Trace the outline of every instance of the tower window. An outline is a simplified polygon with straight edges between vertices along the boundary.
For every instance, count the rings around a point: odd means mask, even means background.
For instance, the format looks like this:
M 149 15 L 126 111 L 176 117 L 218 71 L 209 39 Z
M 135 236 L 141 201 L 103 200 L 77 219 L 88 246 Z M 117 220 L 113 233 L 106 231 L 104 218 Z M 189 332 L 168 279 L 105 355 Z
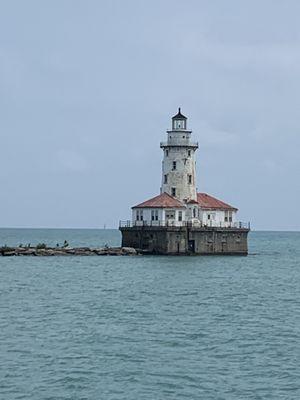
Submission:
M 173 187 L 172 190 L 172 196 L 176 196 L 176 188 Z
M 192 175 L 190 174 L 188 174 L 188 183 L 191 184 L 192 184 Z
M 168 182 L 168 175 L 164 175 L 164 184 L 167 184 Z
M 178 214 L 178 221 L 182 221 L 182 211 L 179 211 Z
M 188 150 L 188 157 L 192 156 L 191 155 L 191 150 Z
M 176 170 L 176 165 L 177 167 L 176 162 L 177 161 L 173 161 L 173 165 L 172 169 L 175 170 Z
M 166 149 L 165 153 L 168 158 L 169 152 L 169 151 L 170 150 Z

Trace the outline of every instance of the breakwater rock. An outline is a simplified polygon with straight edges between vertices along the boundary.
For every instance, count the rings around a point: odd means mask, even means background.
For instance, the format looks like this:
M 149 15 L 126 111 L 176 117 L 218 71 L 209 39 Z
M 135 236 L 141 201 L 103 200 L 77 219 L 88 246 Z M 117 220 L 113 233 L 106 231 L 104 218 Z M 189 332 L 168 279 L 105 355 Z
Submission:
M 59 247 L 42 247 L 44 248 L 36 247 L 12 247 L 4 246 L 0 248 L 0 256 L 135 256 L 141 254 L 133 248 L 127 247 L 110 247 L 98 248 L 80 247 L 76 248 L 66 247 L 67 248 Z

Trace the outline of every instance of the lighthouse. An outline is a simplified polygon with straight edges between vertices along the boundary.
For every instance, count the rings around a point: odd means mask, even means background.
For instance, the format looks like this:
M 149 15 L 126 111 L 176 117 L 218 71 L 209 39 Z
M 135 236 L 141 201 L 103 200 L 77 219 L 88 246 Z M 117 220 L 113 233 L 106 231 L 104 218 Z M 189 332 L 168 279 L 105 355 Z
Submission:
M 172 129 L 167 131 L 167 142 L 161 142 L 160 146 L 163 150 L 162 173 L 161 193 L 167 193 L 185 203 L 192 200 L 197 201 L 196 180 L 195 153 L 198 148 L 198 143 L 193 143 L 191 139 L 192 131 L 187 129 L 187 119 L 181 112 L 180 107 L 177 114 L 172 117 Z
M 235 254 L 245 255 L 248 253 L 247 236 L 251 226 L 237 220 L 237 208 L 206 193 L 197 192 L 196 173 L 196 154 L 198 147 L 198 143 L 192 140 L 192 131 L 188 129 L 187 120 L 179 108 L 177 114 L 172 117 L 170 130 L 167 130 L 167 140 L 159 144 L 163 152 L 161 185 L 159 194 L 132 207 L 132 221 L 120 221 L 120 228 L 122 235 L 122 246 L 136 248 L 146 253 L 159 254 Z

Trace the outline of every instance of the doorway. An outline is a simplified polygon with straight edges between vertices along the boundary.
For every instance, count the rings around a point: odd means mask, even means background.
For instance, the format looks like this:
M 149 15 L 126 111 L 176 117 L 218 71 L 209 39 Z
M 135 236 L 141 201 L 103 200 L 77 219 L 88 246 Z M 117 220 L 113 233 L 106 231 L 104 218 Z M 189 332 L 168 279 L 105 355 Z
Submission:
M 195 240 L 189 240 L 188 243 L 188 248 L 189 252 L 194 253 L 195 253 Z

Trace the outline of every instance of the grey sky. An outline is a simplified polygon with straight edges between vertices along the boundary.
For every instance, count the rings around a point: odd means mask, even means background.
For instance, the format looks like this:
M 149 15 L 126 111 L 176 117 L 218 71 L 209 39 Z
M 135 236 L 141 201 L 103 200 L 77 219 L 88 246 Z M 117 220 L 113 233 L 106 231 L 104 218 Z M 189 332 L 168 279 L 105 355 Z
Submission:
M 300 129 L 299 106 L 300 82 L 300 2 L 288 0 L 214 1 L 139 0 L 73 1 L 3 0 L 0 4 L 0 130 L 1 146 L 0 169 L 1 197 L 0 227 L 88 227 L 117 226 L 119 219 L 129 219 L 131 206 L 159 193 L 162 155 L 159 145 L 178 106 L 189 119 L 188 123 L 200 145 L 197 161 L 199 190 L 216 196 L 238 207 L 241 220 L 250 220 L 256 229 L 300 230 Z

